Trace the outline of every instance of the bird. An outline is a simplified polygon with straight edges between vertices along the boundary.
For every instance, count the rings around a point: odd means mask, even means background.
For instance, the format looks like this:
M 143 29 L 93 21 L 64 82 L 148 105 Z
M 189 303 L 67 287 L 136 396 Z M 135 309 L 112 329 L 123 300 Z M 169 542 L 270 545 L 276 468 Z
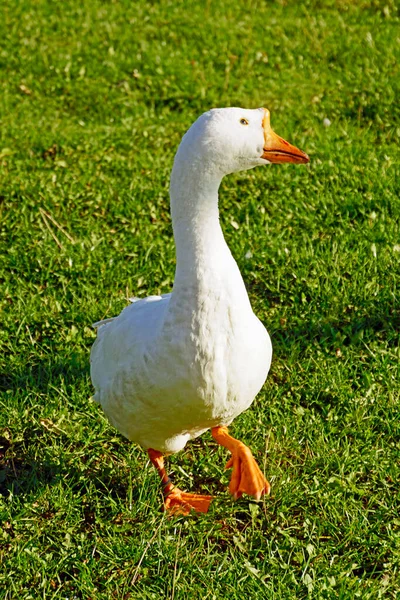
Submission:
M 100 404 L 109 421 L 122 435 L 143 448 L 160 476 L 164 498 L 163 509 L 172 513 L 208 512 L 213 496 L 186 492 L 174 485 L 165 468 L 164 457 L 182 451 L 187 443 L 209 430 L 217 443 L 232 454 L 225 468 L 233 469 L 228 490 L 235 500 L 246 494 L 258 500 L 271 489 L 248 446 L 230 435 L 229 427 L 235 418 L 250 406 L 266 380 L 272 357 L 272 344 L 267 330 L 253 312 L 239 268 L 225 241 L 219 219 L 218 192 L 223 176 L 272 163 L 309 163 L 309 156 L 277 135 L 271 128 L 269 110 L 265 108 L 249 109 L 231 107 L 211 109 L 200 116 L 183 136 L 175 156 L 170 181 L 170 206 L 176 253 L 176 271 L 171 293 L 135 299 L 117 316 L 94 323 L 98 333 L 91 350 L 91 378 L 95 391 L 94 400 Z

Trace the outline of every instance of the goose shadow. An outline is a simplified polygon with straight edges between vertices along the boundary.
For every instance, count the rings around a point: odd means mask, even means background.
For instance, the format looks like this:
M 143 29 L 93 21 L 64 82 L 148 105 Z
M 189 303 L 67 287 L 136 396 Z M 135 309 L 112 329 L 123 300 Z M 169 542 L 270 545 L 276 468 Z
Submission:
M 330 299 L 322 294 L 318 298 L 319 306 L 302 318 L 300 313 L 309 311 L 304 307 L 304 298 L 308 304 L 315 299 L 306 287 L 298 291 L 290 306 L 283 302 L 281 296 L 268 292 L 262 282 L 256 283 L 252 282 L 247 286 L 254 300 L 255 312 L 258 313 L 257 304 L 264 302 L 273 309 L 273 318 L 269 320 L 269 309 L 266 308 L 263 320 L 270 333 L 273 340 L 274 350 L 279 352 L 283 357 L 288 354 L 296 347 L 301 350 L 315 344 L 328 349 L 335 349 L 339 346 L 365 347 L 366 341 L 378 338 L 386 343 L 390 347 L 398 345 L 400 325 L 400 312 L 394 298 L 387 289 L 383 289 L 375 296 L 368 298 L 355 298 L 352 305 L 345 306 L 331 305 Z M 303 291 L 303 297 L 300 303 L 300 295 Z
M 118 467 L 113 468 L 102 465 L 101 460 L 93 468 L 87 455 L 87 440 L 82 438 L 72 440 L 71 435 L 59 430 L 56 425 L 45 419 L 33 419 L 23 422 L 19 426 L 8 417 L 0 429 L 0 497 L 19 496 L 41 493 L 46 486 L 52 486 L 67 482 L 69 488 L 74 489 L 78 494 L 82 487 L 82 474 L 89 479 L 96 489 L 106 491 L 110 495 L 126 494 L 126 479 Z M 77 381 L 87 380 L 89 376 L 89 362 L 88 353 L 84 348 L 81 352 L 62 357 L 58 356 L 56 360 L 34 358 L 34 362 L 27 368 L 7 368 L 0 372 L 0 393 L 2 400 L 4 414 L 15 414 L 13 408 L 16 404 L 19 408 L 29 393 L 33 393 L 36 398 L 44 397 L 52 391 L 62 388 L 68 395 Z M 55 461 L 44 445 L 42 455 L 38 454 L 38 446 L 43 446 L 43 437 L 57 435 L 57 444 L 64 448 Z M 73 465 L 68 449 L 72 443 L 79 452 L 79 464 Z M 118 432 L 113 432 L 113 437 L 119 437 Z M 136 492 L 134 488 L 131 494 L 135 497 Z M 125 441 L 121 436 L 121 445 Z M 17 411 L 21 414 L 21 408 Z
M 73 464 L 68 460 L 68 455 L 63 453 L 57 462 L 47 457 L 37 458 L 37 436 L 33 435 L 25 435 L 23 440 L 13 441 L 9 428 L 0 430 L 0 496 L 6 497 L 29 496 L 34 497 L 43 493 L 44 488 L 60 485 L 67 486 L 69 491 L 83 498 L 87 497 L 88 481 L 92 490 L 97 494 L 115 499 L 127 496 L 128 482 L 127 469 L 123 469 L 118 465 L 106 465 L 98 460 L 94 466 L 90 461 L 86 461 L 81 457 L 78 464 Z M 59 434 L 58 441 L 61 445 L 69 446 L 71 441 L 69 437 L 65 436 L 65 441 Z M 134 485 L 131 492 L 133 501 L 139 497 L 139 491 Z M 131 465 L 128 471 L 132 471 Z
M 88 377 L 89 373 L 89 352 L 84 351 L 71 353 L 65 356 L 58 355 L 57 360 L 35 356 L 32 360 L 32 356 L 27 356 L 26 360 L 21 360 L 22 365 L 19 367 L 12 367 L 13 362 L 10 356 L 9 364 L 4 367 L 0 374 L 0 393 L 11 393 L 21 391 L 31 391 L 39 393 L 47 393 L 50 386 L 55 386 L 63 384 L 69 387 L 79 379 Z M 7 355 L 4 360 L 7 362 Z

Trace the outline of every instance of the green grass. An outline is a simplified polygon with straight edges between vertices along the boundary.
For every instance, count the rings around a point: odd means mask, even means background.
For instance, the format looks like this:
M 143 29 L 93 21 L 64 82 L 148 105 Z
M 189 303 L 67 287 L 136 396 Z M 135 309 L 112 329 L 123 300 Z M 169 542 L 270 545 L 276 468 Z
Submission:
M 0 598 L 9 600 L 48 599 L 304 599 L 397 598 L 400 594 L 399 402 L 400 156 L 400 16 L 396 0 L 322 0 L 253 2 L 175 2 L 4 0 L 0 25 L 0 169 L 1 388 L 0 439 Z M 168 178 L 178 141 L 194 119 L 212 106 L 269 107 L 275 130 L 311 155 L 309 167 L 275 166 L 228 177 L 221 187 L 221 218 L 226 237 L 243 274 L 255 311 L 270 330 L 275 353 L 268 381 L 250 410 L 235 421 L 232 432 L 251 446 L 271 482 L 273 494 L 259 505 L 244 498 L 233 504 L 227 493 L 226 453 L 207 434 L 168 461 L 176 483 L 188 490 L 217 494 L 209 515 L 169 518 L 162 514 L 160 486 L 145 454 L 110 427 L 99 407 L 90 401 L 89 350 L 94 338 L 90 323 L 121 311 L 130 296 L 170 291 L 174 274 L 174 250 L 168 203 Z

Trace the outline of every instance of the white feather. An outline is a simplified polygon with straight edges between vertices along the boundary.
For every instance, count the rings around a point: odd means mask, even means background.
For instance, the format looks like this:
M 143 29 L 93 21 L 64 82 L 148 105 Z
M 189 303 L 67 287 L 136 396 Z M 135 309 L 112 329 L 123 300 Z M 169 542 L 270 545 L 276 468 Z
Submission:
M 263 140 L 261 110 L 220 109 L 205 114 L 196 122 L 184 137 L 175 159 L 171 180 L 171 209 L 177 257 L 176 274 L 172 293 L 143 299 L 134 298 L 118 317 L 99 322 L 98 336 L 91 351 L 91 376 L 96 391 L 95 398 L 102 406 L 112 424 L 128 438 L 147 448 L 169 453 L 181 450 L 188 440 L 217 425 L 227 425 L 251 404 L 266 378 L 271 363 L 272 349 L 268 333 L 254 314 L 239 270 L 224 240 L 218 217 L 218 188 L 224 174 L 267 163 L 259 158 Z M 249 120 L 249 128 L 238 127 L 241 116 Z

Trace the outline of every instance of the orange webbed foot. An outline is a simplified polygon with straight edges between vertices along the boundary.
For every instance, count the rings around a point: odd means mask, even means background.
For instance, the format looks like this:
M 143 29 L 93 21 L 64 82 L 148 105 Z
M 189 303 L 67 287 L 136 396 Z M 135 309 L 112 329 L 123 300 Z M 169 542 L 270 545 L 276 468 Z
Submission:
M 212 496 L 188 493 L 181 491 L 178 487 L 173 487 L 164 500 L 164 510 L 165 510 L 172 514 L 183 515 L 188 515 L 193 510 L 196 512 L 207 513 L 209 509 L 209 506 L 213 498 Z
M 231 452 L 232 456 L 226 465 L 226 469 L 233 468 L 229 489 L 235 500 L 239 498 L 245 493 L 254 497 L 259 500 L 263 494 L 270 494 L 270 484 L 265 478 L 254 458 L 251 451 L 246 445 L 229 435 L 227 426 L 218 426 L 211 430 L 214 438 L 218 443 L 226 448 Z
M 187 515 L 193 510 L 197 512 L 207 513 L 213 497 L 211 496 L 187 493 L 174 486 L 167 474 L 164 465 L 164 461 L 163 454 L 156 450 L 150 448 L 148 451 L 149 458 L 157 470 L 163 486 L 164 502 L 164 510 L 168 511 L 170 514 Z
M 270 484 L 265 478 L 253 456 L 251 450 L 239 441 L 237 449 L 232 450 L 232 456 L 225 468 L 228 469 L 233 468 L 232 474 L 229 486 L 229 490 L 235 500 L 239 498 L 245 493 L 253 497 L 257 500 L 260 500 L 261 496 L 270 493 Z

